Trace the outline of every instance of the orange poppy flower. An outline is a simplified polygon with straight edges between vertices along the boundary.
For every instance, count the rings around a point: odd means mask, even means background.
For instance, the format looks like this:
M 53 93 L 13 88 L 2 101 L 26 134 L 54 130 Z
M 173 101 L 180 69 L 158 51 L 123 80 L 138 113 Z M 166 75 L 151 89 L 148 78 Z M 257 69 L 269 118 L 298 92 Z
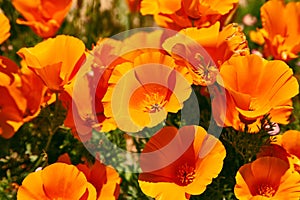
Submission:
M 157 24 L 163 27 L 166 27 L 177 30 L 184 28 L 195 26 L 196 27 L 208 27 L 212 25 L 218 21 L 224 21 L 228 17 L 231 12 L 235 10 L 238 2 L 237 0 L 216 1 L 204 0 L 190 0 L 184 1 L 180 0 L 172 1 L 172 5 L 165 0 L 158 0 L 154 1 L 148 0 L 142 0 L 141 5 L 141 10 L 142 15 L 148 15 L 146 14 L 154 15 L 154 18 Z
M 86 178 L 85 175 L 74 166 L 63 163 L 55 163 L 48 166 L 41 170 L 31 173 L 23 180 L 22 185 L 18 188 L 17 198 L 26 200 L 39 199 L 74 199 L 91 200 L 96 199 L 96 191 L 92 184 L 89 183 Z
M 18 66 L 14 62 L 7 58 L 1 56 L 0 59 L 0 90 L 1 94 L 0 105 L 1 110 L 0 125 L 0 135 L 5 138 L 9 138 L 13 136 L 13 135 L 20 127 L 23 123 L 23 114 L 26 109 L 26 100 L 23 95 L 19 88 L 21 84 L 20 74 Z
M 88 165 L 88 163 L 75 165 L 82 172 L 83 172 L 87 179 L 89 183 L 90 183 L 95 187 L 97 194 L 97 198 L 95 198 L 99 200 L 106 199 L 117 199 L 119 195 L 119 194 L 121 179 L 119 175 L 115 169 L 110 166 L 107 166 L 103 164 L 98 160 L 99 159 L 98 157 L 93 165 Z M 71 164 L 71 162 L 70 158 L 68 154 L 64 154 L 59 157 L 59 158 L 57 162 L 62 162 L 67 164 Z
M 60 95 L 60 99 L 67 110 L 67 114 L 64 125 L 70 128 L 74 136 L 78 139 L 84 142 L 91 138 L 93 129 L 98 130 L 105 131 L 102 127 L 102 123 L 110 124 L 109 120 L 104 116 L 104 109 L 101 101 L 107 90 L 108 86 L 108 80 L 115 65 L 126 61 L 126 60 L 118 56 L 122 42 L 115 40 L 106 38 L 101 40 L 97 44 L 87 55 L 86 62 L 81 67 L 77 74 L 76 78 L 70 84 L 66 86 L 64 91 Z
M 37 116 L 41 108 L 46 102 L 50 104 L 52 100 L 48 94 L 46 88 L 38 77 L 25 66 L 22 66 L 21 71 L 15 63 L 6 57 L 0 56 L 0 89 L 2 96 L 0 103 L 1 112 L 0 123 L 0 135 L 5 138 L 9 138 L 13 136 L 16 131 L 26 122 L 32 119 Z
M 262 29 L 258 29 L 257 33 L 251 33 L 251 39 L 259 44 L 264 43 L 264 53 L 266 57 L 272 56 L 276 59 L 280 59 L 286 61 L 288 61 L 297 57 L 300 50 L 300 40 L 299 36 L 300 32 L 300 2 L 290 2 L 285 5 L 283 1 L 274 0 L 270 0 L 261 7 L 261 11 Z
M 72 0 L 55 0 L 57 1 L 49 0 L 30 0 L 26 1 L 18 0 L 13 0 L 12 3 L 16 10 L 20 12 L 26 20 L 21 19 L 17 19 L 17 23 L 20 24 L 29 26 L 37 35 L 43 38 L 46 38 L 54 36 L 60 27 L 72 4 Z
M 0 34 L 0 44 L 4 43 L 3 42 L 9 38 L 10 34 L 10 27 L 9 20 L 0 10 L 0 25 L 1 29 Z
M 280 159 L 275 157 L 261 157 L 251 163 L 246 164 L 241 167 L 237 173 L 236 178 L 236 184 L 234 190 L 235 194 L 237 198 L 242 200 L 255 199 L 285 199 L 298 200 L 300 197 L 300 175 L 297 173 L 293 173 L 289 168 L 289 164 Z
M 226 152 L 224 147 L 219 140 L 205 131 L 202 127 L 196 126 L 185 126 L 178 130 L 174 127 L 165 127 L 150 138 L 143 151 L 140 158 L 140 163 L 142 172 L 139 176 L 139 184 L 143 192 L 147 195 L 157 199 L 173 199 L 184 200 L 189 199 L 190 195 L 198 195 L 204 192 L 207 185 L 211 183 L 212 179 L 218 176 L 222 168 Z
M 115 67 L 108 82 L 109 86 L 105 95 L 102 100 L 104 107 L 104 113 L 106 117 L 115 120 L 115 128 L 117 127 L 124 131 L 131 132 L 135 132 L 147 127 L 151 127 L 155 126 L 164 120 L 169 112 L 175 113 L 182 108 L 184 102 L 191 94 L 190 80 L 186 79 L 185 76 L 188 72 L 183 69 L 179 69 L 182 71 L 176 71 L 176 65 L 172 57 L 166 55 L 160 52 L 150 52 L 138 55 L 132 62 L 125 62 Z
M 27 67 L 24 61 L 22 59 L 21 64 L 20 76 L 21 78 L 22 86 L 20 89 L 24 97 L 26 98 L 27 102 L 27 107 L 25 113 L 23 114 L 24 120 L 24 121 L 28 121 L 32 119 L 38 115 L 41 108 L 41 106 L 45 106 L 50 104 L 54 102 L 55 100 L 55 95 L 47 89 L 47 88 L 43 83 L 41 79 L 31 70 Z
M 42 80 L 47 87 L 54 92 L 58 92 L 63 90 L 64 86 L 70 82 L 74 77 L 85 59 L 85 47 L 84 43 L 80 40 L 71 36 L 61 35 L 54 38 L 50 38 L 41 42 L 33 47 L 20 49 L 17 53 L 24 59 L 28 67 L 36 73 Z
M 249 55 L 245 56 L 239 56 L 233 57 L 223 64 L 220 69 L 220 74 L 218 82 L 226 88 L 226 105 L 227 113 L 222 112 L 225 110 L 218 107 L 219 95 L 216 91 L 216 93 L 212 103 L 214 108 L 213 110 L 213 114 L 217 122 L 221 125 L 224 123 L 220 116 L 225 116 L 224 126 L 231 126 L 237 130 L 245 130 L 247 127 L 247 131 L 253 133 L 257 132 L 261 126 L 261 120 L 264 115 L 269 114 L 272 122 L 283 124 L 287 124 L 288 120 L 293 108 L 291 98 L 298 94 L 299 90 L 299 86 L 297 81 L 288 65 L 281 61 L 268 61 L 256 55 Z
M 218 21 L 217 23 L 208 28 L 189 28 L 183 29 L 176 35 L 167 39 L 163 44 L 163 48 L 179 61 L 183 61 L 189 69 L 190 72 L 196 85 L 209 85 L 214 83 L 220 65 L 234 55 L 249 55 L 249 49 L 247 43 L 246 38 L 241 29 L 237 24 L 231 24 L 227 26 L 220 32 L 220 24 Z M 202 46 L 208 54 L 203 53 Z

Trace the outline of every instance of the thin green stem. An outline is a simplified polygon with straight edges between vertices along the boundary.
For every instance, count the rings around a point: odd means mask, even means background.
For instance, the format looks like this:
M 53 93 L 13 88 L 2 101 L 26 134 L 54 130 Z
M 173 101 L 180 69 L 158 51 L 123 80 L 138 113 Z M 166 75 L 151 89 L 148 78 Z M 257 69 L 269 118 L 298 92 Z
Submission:
M 59 126 L 53 127 L 53 123 L 51 123 L 52 121 L 50 120 L 49 124 L 48 133 L 49 135 L 46 144 L 45 149 L 44 147 L 43 152 L 36 163 L 31 171 L 31 172 L 35 170 L 36 168 L 40 166 L 45 157 L 45 153 L 47 156 L 47 152 L 49 148 L 54 135 L 59 128 Z M 59 103 L 58 93 L 55 93 L 56 98 L 54 110 L 54 117 L 53 117 L 55 120 L 55 117 L 57 114 L 59 110 L 60 105 L 59 107 L 60 101 Z

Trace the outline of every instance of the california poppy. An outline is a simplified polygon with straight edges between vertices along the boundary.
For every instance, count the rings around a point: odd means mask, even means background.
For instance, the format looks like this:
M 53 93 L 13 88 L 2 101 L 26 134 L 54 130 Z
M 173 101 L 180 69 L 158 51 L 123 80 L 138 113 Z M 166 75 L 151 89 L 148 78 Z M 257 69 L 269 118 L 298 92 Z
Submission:
M 236 178 L 236 184 L 234 190 L 236 197 L 241 200 L 245 199 L 285 199 L 298 200 L 300 197 L 300 176 L 298 173 L 294 173 L 289 169 L 289 165 L 281 159 L 274 157 L 261 157 L 251 163 L 246 164 L 241 167 L 237 173 Z
M 284 1 L 272 0 L 266 2 L 261 8 L 261 12 L 262 28 L 255 33 L 253 31 L 250 35 L 252 40 L 260 44 L 264 44 L 264 55 L 267 57 L 271 56 L 277 59 L 288 61 L 297 57 L 300 50 L 300 40 L 299 36 L 300 32 L 300 2 L 290 2 L 285 5 Z M 287 21 L 286 19 L 290 19 Z
M 22 185 L 18 188 L 17 198 L 22 200 L 43 199 L 74 199 L 91 200 L 96 199 L 96 190 L 92 184 L 88 182 L 83 172 L 79 171 L 75 166 L 62 163 L 55 163 L 48 166 L 41 170 L 31 173 L 23 180 Z
M 42 80 L 47 87 L 54 92 L 58 92 L 63 90 L 65 84 L 69 84 L 76 74 L 85 59 L 85 46 L 83 42 L 75 37 L 63 35 L 60 35 L 54 38 L 50 38 L 39 43 L 33 47 L 27 48 L 23 48 L 18 51 L 18 55 L 22 57 L 25 61 L 28 67 L 36 73 Z
M 0 88 L 2 96 L 0 103 L 1 110 L 0 121 L 0 135 L 5 138 L 9 138 L 25 123 L 37 116 L 42 106 L 47 103 L 52 103 L 51 94 L 48 95 L 47 88 L 43 84 L 41 80 L 30 70 L 23 65 L 20 71 L 16 63 L 5 57 L 0 56 Z
M 190 195 L 197 195 L 203 193 L 207 185 L 211 183 L 212 179 L 218 176 L 222 168 L 226 152 L 224 147 L 219 140 L 205 131 L 202 127 L 196 126 L 185 126 L 178 130 L 174 127 L 164 127 L 149 139 L 140 157 L 140 164 L 142 172 L 139 176 L 139 184 L 143 192 L 147 195 L 157 199 L 180 199 L 184 200 L 189 199 Z
M 92 50 L 88 52 L 86 62 L 81 67 L 77 74 L 75 79 L 68 85 L 65 88 L 64 92 L 61 93 L 59 97 L 67 111 L 67 115 L 65 120 L 64 125 L 70 128 L 74 136 L 84 142 L 88 140 L 92 137 L 92 130 L 103 131 L 109 126 L 110 122 L 104 115 L 104 109 L 101 101 L 107 90 L 108 86 L 108 80 L 115 65 L 119 64 L 127 60 L 119 56 L 119 51 L 123 51 L 118 47 L 122 47 L 122 42 L 112 39 L 106 38 L 98 41 L 96 46 L 94 46 Z M 102 123 L 106 124 L 104 127 Z
M 268 61 L 256 55 L 249 55 L 245 56 L 237 56 L 231 58 L 220 67 L 220 74 L 218 82 L 226 88 L 226 106 L 227 112 L 224 113 L 224 109 L 219 108 L 218 101 L 219 97 L 217 91 L 214 96 L 212 104 L 215 109 L 213 109 L 213 114 L 217 122 L 221 125 L 223 124 L 223 120 L 221 120 L 220 116 L 225 116 L 225 126 L 231 126 L 237 130 L 245 130 L 247 127 L 247 131 L 253 133 L 257 132 L 261 126 L 261 121 L 262 117 L 268 114 L 272 121 L 281 124 L 287 124 L 292 110 L 293 108 L 291 98 L 298 94 L 299 90 L 299 86 L 297 80 L 293 75 L 292 69 L 282 61 Z
M 5 40 L 9 38 L 10 34 L 10 27 L 9 20 L 0 10 L 0 25 L 1 29 L 0 34 L 0 44 L 2 44 Z
M 178 30 L 189 27 L 208 27 L 214 24 L 218 21 L 224 22 L 230 13 L 234 11 L 237 5 L 238 1 L 236 0 L 230 0 L 213 2 L 208 0 L 201 1 L 197 0 L 189 0 L 185 1 L 179 0 L 173 1 L 172 4 L 167 3 L 167 1 L 163 0 L 158 0 L 154 1 L 148 0 L 142 0 L 141 5 L 141 12 L 143 16 L 148 14 L 153 15 L 156 22 L 160 26 Z
M 193 77 L 194 84 L 199 85 L 210 85 L 214 83 L 219 70 L 220 65 L 234 55 L 245 55 L 249 54 L 249 51 L 246 38 L 241 29 L 237 24 L 230 24 L 220 31 L 220 24 L 219 22 L 207 28 L 188 28 L 180 30 L 179 33 L 165 40 L 162 46 L 167 51 L 178 61 L 181 61 L 185 63 Z M 202 46 L 203 47 L 206 52 L 203 52 Z
M 121 179 L 118 173 L 113 167 L 105 165 L 98 160 L 99 159 L 98 157 L 93 165 L 89 165 L 87 162 L 83 164 L 79 164 L 75 166 L 82 172 L 83 172 L 86 177 L 88 182 L 92 184 L 95 188 L 97 193 L 97 198 L 95 198 L 100 200 L 105 199 L 116 199 L 118 198 L 119 194 Z M 68 154 L 64 154 L 59 157 L 58 162 L 62 162 L 67 164 L 71 164 L 71 162 L 70 158 Z
M 112 118 L 115 122 L 115 127 L 117 127 L 124 131 L 131 132 L 135 132 L 141 130 L 145 127 L 151 127 L 155 126 L 161 122 L 166 118 L 168 112 L 173 112 L 175 113 L 183 107 L 183 102 L 188 98 L 191 93 L 191 89 L 189 80 L 185 78 L 186 71 L 177 71 L 175 62 L 171 57 L 158 51 L 159 52 L 151 52 L 140 54 L 131 62 L 125 62 L 116 66 L 113 70 L 108 82 L 109 86 L 105 95 L 102 100 L 104 107 L 104 113 L 107 118 Z
M 0 118 L 0 135 L 5 138 L 9 138 L 13 136 L 13 135 L 20 127 L 23 123 L 23 114 L 26 109 L 26 100 L 23 95 L 19 88 L 21 85 L 20 72 L 18 66 L 14 62 L 7 58 L 1 56 L 0 59 L 0 89 L 2 98 L 0 100 L 1 113 Z
M 26 1 L 18 0 L 13 0 L 12 3 L 16 9 L 16 10 L 20 12 L 25 19 L 25 20 L 21 19 L 17 19 L 17 23 L 25 25 L 30 26 L 33 31 L 40 37 L 46 38 L 54 36 L 60 27 L 72 4 L 72 0 L 55 0 L 57 1 L 49 0 L 30 0 Z
M 41 108 L 54 102 L 55 100 L 54 94 L 50 91 L 48 89 L 43 83 L 41 79 L 31 70 L 27 67 L 24 61 L 21 61 L 21 67 L 20 74 L 22 86 L 20 89 L 27 102 L 27 107 L 25 113 L 23 114 L 24 120 L 24 121 L 28 121 L 32 119 L 38 115 Z

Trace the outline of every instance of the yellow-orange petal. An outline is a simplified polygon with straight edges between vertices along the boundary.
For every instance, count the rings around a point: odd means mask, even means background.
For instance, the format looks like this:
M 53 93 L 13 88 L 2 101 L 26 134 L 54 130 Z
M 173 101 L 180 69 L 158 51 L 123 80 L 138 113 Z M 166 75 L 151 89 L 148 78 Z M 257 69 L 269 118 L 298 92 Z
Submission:
M 166 200 L 170 199 L 187 200 L 188 198 L 186 196 L 184 189 L 177 185 L 173 183 L 163 182 L 155 183 L 144 181 L 139 180 L 139 185 L 143 193 L 158 200 Z
M 87 180 L 83 173 L 78 170 L 75 166 L 62 163 L 55 163 L 51 165 L 42 170 L 41 174 L 43 185 L 44 190 L 48 197 L 53 199 L 57 198 L 61 198 L 78 199 L 84 194 L 87 188 Z
M 43 189 L 43 183 L 41 175 L 42 171 L 40 169 L 39 171 L 32 173 L 29 174 L 23 181 L 21 186 L 19 187 L 17 195 L 17 199 L 32 200 L 45 199 L 49 199 L 45 194 L 44 190 Z
M 87 184 L 87 188 L 86 191 L 83 196 L 81 196 L 80 200 L 95 200 L 97 197 L 97 193 L 95 188 L 92 184 L 88 182 Z
M 30 48 L 23 48 L 18 51 L 18 55 L 22 57 L 25 61 L 28 67 L 32 69 L 43 81 L 47 87 L 55 91 L 60 91 L 65 84 L 68 84 L 77 72 L 85 57 L 85 46 L 83 42 L 75 37 L 63 35 L 60 35 L 55 38 L 48 39 L 41 42 L 35 46 Z
M 260 45 L 263 45 L 265 42 L 265 40 L 262 33 L 260 32 L 262 31 L 257 30 L 259 31 L 250 31 L 249 34 L 250 40 Z
M 181 8 L 181 0 L 173 0 L 171 4 L 166 0 L 142 0 L 141 5 L 141 10 L 140 10 L 143 15 L 152 14 L 156 14 L 160 12 L 166 14 L 170 14 L 174 13 Z
M 100 192 L 98 192 L 98 200 L 113 200 L 118 199 L 120 188 L 121 179 L 119 176 L 119 175 L 115 169 L 110 166 L 106 166 L 105 168 L 106 172 L 107 180 L 103 186 L 102 187 Z M 94 180 L 96 178 L 95 176 Z M 91 175 L 93 175 L 92 173 Z
M 196 195 L 203 193 L 208 185 L 212 182 L 212 179 L 218 176 L 223 167 L 223 161 L 226 155 L 226 151 L 222 143 L 216 138 L 213 135 L 207 134 L 203 140 L 200 148 L 195 146 L 198 141 L 194 141 L 194 148 L 200 150 L 198 154 L 199 158 L 198 162 L 196 164 L 196 169 L 195 178 L 193 182 L 187 186 L 185 191 L 189 194 Z M 198 127 L 196 132 L 203 132 L 202 128 Z M 197 135 L 196 138 L 200 138 Z
M 1 29 L 0 34 L 0 44 L 4 43 L 3 42 L 9 38 L 10 34 L 10 27 L 9 20 L 0 10 L 0 25 Z
M 300 131 L 294 130 L 289 130 L 285 132 L 284 132 L 281 139 L 281 144 L 284 149 L 291 154 L 292 154 L 300 158 L 300 145 L 298 141 L 300 140 Z

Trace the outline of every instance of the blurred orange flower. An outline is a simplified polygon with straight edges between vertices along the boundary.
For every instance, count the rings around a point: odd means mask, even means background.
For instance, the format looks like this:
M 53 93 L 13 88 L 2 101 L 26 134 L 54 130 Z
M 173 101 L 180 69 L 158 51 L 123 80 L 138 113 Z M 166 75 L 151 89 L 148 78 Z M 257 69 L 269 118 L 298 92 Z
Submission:
M 250 35 L 252 40 L 260 44 L 264 44 L 264 53 L 266 57 L 272 56 L 276 59 L 280 59 L 286 61 L 288 61 L 299 56 L 297 55 L 300 51 L 300 37 L 299 39 L 300 31 L 300 2 L 290 2 L 285 5 L 283 0 L 270 0 L 265 3 L 261 8 L 262 29 L 258 29 L 257 33 L 253 32 Z
M 176 65 L 172 57 L 166 55 L 160 52 L 149 52 L 138 55 L 132 62 L 125 62 L 115 67 L 108 82 L 109 86 L 105 95 L 102 100 L 104 107 L 104 113 L 106 117 L 115 121 L 115 128 L 117 127 L 124 131 L 131 132 L 141 131 L 144 127 L 151 127 L 155 126 L 164 120 L 169 112 L 175 113 L 183 107 L 183 103 L 191 94 L 190 80 L 186 79 L 185 76 L 188 72 L 183 69 L 179 71 L 176 70 Z
M 54 36 L 60 27 L 72 4 L 72 0 L 29 0 L 25 1 L 19 0 L 13 0 L 12 3 L 16 9 L 18 11 L 22 14 L 25 20 L 21 19 L 17 19 L 17 23 L 25 25 L 30 26 L 33 31 L 39 36 L 43 38 L 46 38 Z
M 139 12 L 140 8 L 140 6 L 141 0 L 126 0 L 128 6 L 130 11 L 133 12 Z
M 28 67 L 36 73 L 42 80 L 47 87 L 54 92 L 59 92 L 63 90 L 65 85 L 70 83 L 70 82 L 74 77 L 81 66 L 85 59 L 85 46 L 83 42 L 75 37 L 63 35 L 60 35 L 55 38 L 50 38 L 41 42 L 33 47 L 21 49 L 16 53 L 24 59 Z
M 10 34 L 10 27 L 9 20 L 0 10 L 0 25 L 1 29 L 0 34 L 0 44 L 2 44 L 5 40 L 9 38 Z
M 6 57 L 0 56 L 0 90 L 2 97 L 0 100 L 0 135 L 5 138 L 9 138 L 13 136 L 16 131 L 26 122 L 37 116 L 43 104 L 51 101 L 51 98 L 47 98 L 47 93 L 46 88 L 38 77 L 34 73 L 27 71 L 24 65 L 20 71 L 19 67 L 15 63 Z
M 55 163 L 48 166 L 41 170 L 31 173 L 23 180 L 22 185 L 18 188 L 17 198 L 22 200 L 43 199 L 73 199 L 88 200 L 92 200 L 96 199 L 96 191 L 92 184 L 88 182 L 84 174 L 80 171 L 74 166 L 63 163 Z
M 237 173 L 236 178 L 236 184 L 234 190 L 236 197 L 241 200 L 256 199 L 281 199 L 298 200 L 300 197 L 300 175 L 297 173 L 293 173 L 289 168 L 289 164 L 280 159 L 275 157 L 261 157 L 251 163 L 246 164 L 241 167 Z
M 143 192 L 147 195 L 156 199 L 173 199 L 184 200 L 189 199 L 190 195 L 198 195 L 204 192 L 207 185 L 211 183 L 213 178 L 217 177 L 223 166 L 223 160 L 226 154 L 225 149 L 221 142 L 216 138 L 205 131 L 202 127 L 196 126 L 185 126 L 178 130 L 174 127 L 165 127 L 151 137 L 143 150 L 140 159 L 140 163 L 142 172 L 139 176 L 139 184 Z
M 189 28 L 183 29 L 176 35 L 167 39 L 163 44 L 163 48 L 167 51 L 178 61 L 184 62 L 193 77 L 194 84 L 199 85 L 209 85 L 214 83 L 219 70 L 220 65 L 234 55 L 249 55 L 249 50 L 245 35 L 237 24 L 230 24 L 220 31 L 220 24 L 218 21 L 217 23 L 208 28 Z M 202 46 L 208 54 L 203 53 Z
M 238 0 L 215 1 L 207 0 L 180 0 L 172 1 L 172 4 L 165 0 L 158 0 L 154 1 L 150 0 L 142 0 L 141 5 L 141 12 L 143 16 L 148 14 L 153 15 L 156 22 L 159 26 L 170 28 L 175 30 L 179 30 L 183 28 L 192 27 L 208 27 L 220 20 L 223 24 L 229 16 L 236 8 Z
M 267 113 L 273 122 L 283 124 L 287 124 L 293 108 L 291 98 L 297 95 L 299 91 L 299 86 L 297 80 L 293 75 L 292 69 L 282 61 L 268 61 L 256 55 L 248 55 L 246 56 L 239 56 L 233 57 L 224 63 L 220 69 L 220 74 L 218 82 L 226 88 L 226 106 L 227 112 L 223 113 L 224 109 L 219 108 L 219 94 L 216 92 L 213 102 L 213 114 L 218 124 L 223 125 L 223 121 L 221 117 L 225 117 L 225 126 L 231 126 L 237 130 L 243 130 L 247 129 L 247 132 L 257 133 L 261 126 L 261 120 Z

